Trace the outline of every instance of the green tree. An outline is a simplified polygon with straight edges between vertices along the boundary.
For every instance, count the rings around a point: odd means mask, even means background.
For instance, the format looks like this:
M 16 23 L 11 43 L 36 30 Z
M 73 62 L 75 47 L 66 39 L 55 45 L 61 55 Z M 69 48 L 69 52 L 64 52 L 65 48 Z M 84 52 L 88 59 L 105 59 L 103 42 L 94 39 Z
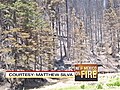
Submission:
M 52 33 L 52 30 L 50 30 L 49 23 L 45 21 L 43 18 L 43 13 L 41 9 L 38 5 L 37 3 L 32 0 L 27 1 L 23 0 L 17 0 L 14 2 L 10 2 L 12 1 L 6 2 L 8 3 L 1 2 L 1 8 L 3 15 L 4 19 L 9 21 L 10 22 L 6 21 L 8 23 L 3 23 L 5 27 L 2 28 L 3 31 L 2 32 L 3 36 L 7 36 L 3 41 L 7 42 L 7 43 L 6 47 L 4 44 L 1 48 L 2 54 L 7 54 L 8 60 L 5 57 L 4 59 L 6 63 L 6 61 L 8 62 L 15 65 L 14 67 L 21 66 L 25 67 L 26 69 L 30 69 L 30 67 L 32 67 L 31 69 L 36 69 L 37 64 L 40 64 L 41 66 L 40 60 L 42 60 L 38 58 L 43 57 L 42 58 L 45 63 L 46 61 L 44 57 L 46 57 L 47 59 L 48 56 L 45 56 L 48 51 L 53 53 L 51 50 L 53 50 L 53 47 L 51 42 L 44 42 L 48 40 L 48 41 L 52 40 L 51 36 L 54 35 L 50 33 Z M 49 55 L 49 60 L 50 59 L 53 60 L 52 55 Z M 47 38 L 42 38 L 42 36 L 46 37 Z M 40 56 L 40 52 L 43 55 L 41 56 Z M 18 68 L 13 68 L 16 69 Z M 48 23 L 48 25 L 46 24 Z M 49 50 L 48 48 L 49 46 Z M 47 62 L 49 62 L 48 60 Z M 51 45 L 48 45 L 49 44 Z

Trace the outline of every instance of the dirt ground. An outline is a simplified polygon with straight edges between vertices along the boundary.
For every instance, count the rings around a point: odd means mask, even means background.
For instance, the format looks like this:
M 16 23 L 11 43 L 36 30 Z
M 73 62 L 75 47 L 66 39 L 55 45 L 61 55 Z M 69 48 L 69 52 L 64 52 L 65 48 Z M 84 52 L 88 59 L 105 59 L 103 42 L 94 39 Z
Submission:
M 112 74 L 108 73 L 110 74 L 99 74 L 99 78 L 98 81 L 92 81 L 86 82 L 88 81 L 83 82 L 79 82 L 78 80 L 78 82 L 74 81 L 74 79 L 73 78 L 65 79 L 59 81 L 55 84 L 51 85 L 46 85 L 40 88 L 36 89 L 29 89 L 32 90 L 57 90 L 57 89 L 62 87 L 63 88 L 71 86 L 78 86 L 79 84 L 79 86 L 83 84 L 87 84 L 91 85 L 99 83 L 104 83 L 104 84 L 108 82 L 109 78 L 113 78 L 118 77 L 120 78 L 120 73 L 110 73 Z M 120 90 L 120 86 L 119 89 L 117 88 L 114 90 Z

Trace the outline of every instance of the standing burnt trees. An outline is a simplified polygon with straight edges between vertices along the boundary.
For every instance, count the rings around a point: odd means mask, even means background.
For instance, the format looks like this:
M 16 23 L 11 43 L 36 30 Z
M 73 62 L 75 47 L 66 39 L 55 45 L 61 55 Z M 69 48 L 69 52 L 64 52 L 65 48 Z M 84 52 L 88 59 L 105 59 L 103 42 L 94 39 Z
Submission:
M 110 8 L 105 10 L 104 18 L 105 22 L 104 20 L 105 24 L 105 31 L 104 29 L 105 33 L 104 31 L 106 48 L 109 47 L 113 48 L 112 49 L 112 52 L 111 52 L 114 56 L 117 51 L 117 31 L 119 26 L 118 23 L 118 19 L 116 14 L 114 10 L 110 7 Z M 110 49 L 106 49 L 106 51 L 108 50 Z

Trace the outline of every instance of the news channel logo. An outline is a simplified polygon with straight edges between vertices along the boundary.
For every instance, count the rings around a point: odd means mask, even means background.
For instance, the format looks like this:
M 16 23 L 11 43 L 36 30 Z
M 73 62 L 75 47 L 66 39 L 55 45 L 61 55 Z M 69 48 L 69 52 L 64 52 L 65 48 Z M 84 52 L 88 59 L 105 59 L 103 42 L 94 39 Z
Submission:
M 75 67 L 75 81 L 98 81 L 98 65 L 96 64 L 76 64 Z

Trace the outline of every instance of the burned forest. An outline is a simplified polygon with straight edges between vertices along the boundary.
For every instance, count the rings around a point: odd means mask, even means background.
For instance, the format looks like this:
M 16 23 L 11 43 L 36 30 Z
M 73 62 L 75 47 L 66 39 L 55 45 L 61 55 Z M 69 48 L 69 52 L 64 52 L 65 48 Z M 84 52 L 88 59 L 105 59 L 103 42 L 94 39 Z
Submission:
M 76 64 L 98 64 L 98 69 L 99 73 L 115 73 L 120 72 L 120 0 L 0 0 L 0 84 L 7 81 L 12 84 L 11 88 L 18 84 L 18 81 L 22 82 L 29 79 L 20 80 L 16 79 L 17 80 L 11 79 L 4 81 L 3 74 L 5 70 L 72 70 L 75 63 Z M 48 82 L 44 79 L 32 79 L 32 81 L 38 82 Z M 23 90 L 21 89 L 10 89 L 13 90 Z

